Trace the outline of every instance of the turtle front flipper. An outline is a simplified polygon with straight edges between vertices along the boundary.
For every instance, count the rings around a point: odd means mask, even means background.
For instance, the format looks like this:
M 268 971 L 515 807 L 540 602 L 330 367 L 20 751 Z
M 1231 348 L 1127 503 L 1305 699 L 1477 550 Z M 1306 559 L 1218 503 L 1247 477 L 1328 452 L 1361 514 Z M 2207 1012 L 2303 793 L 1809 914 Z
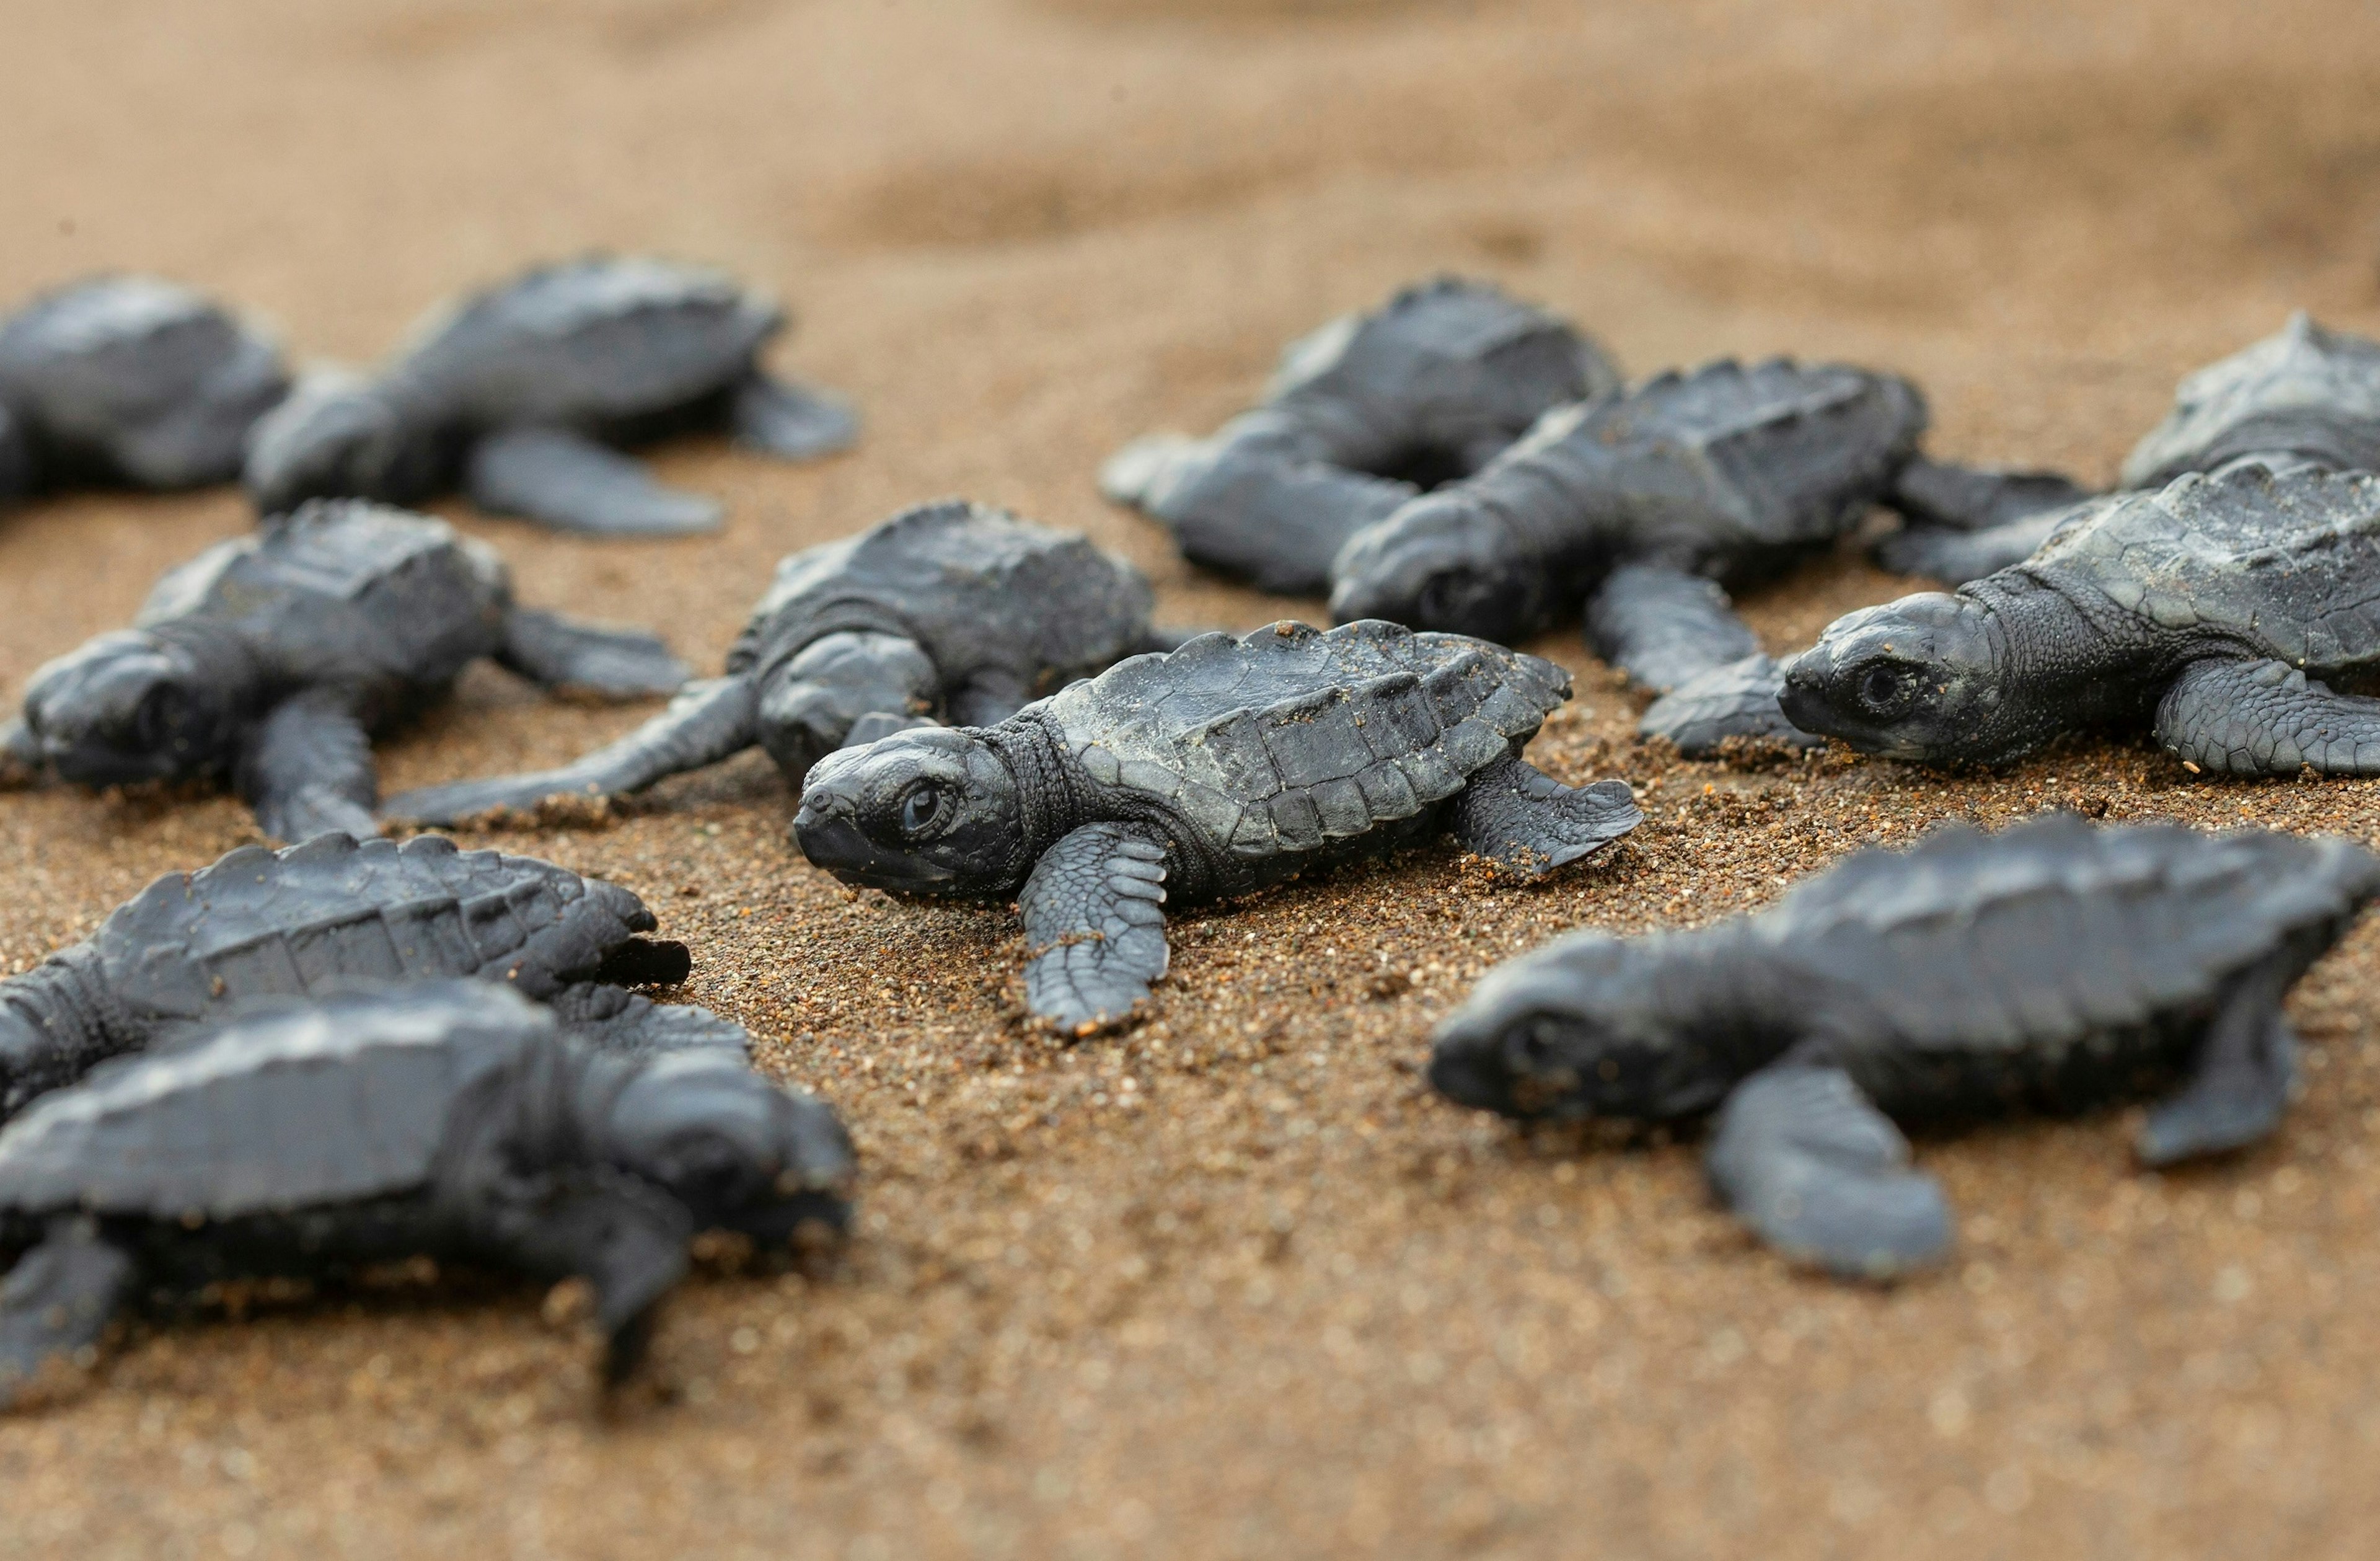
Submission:
M 737 383 L 731 395 L 730 418 L 735 438 L 741 445 L 787 460 L 802 462 L 847 450 L 858 440 L 859 420 L 848 403 L 837 396 L 755 371 Z
M 1916 524 L 1879 539 L 1872 552 L 1878 566 L 1892 572 L 1930 578 L 1956 586 L 1978 579 L 2028 559 L 2057 530 L 2067 515 L 2063 508 L 2054 508 L 1992 527 L 1971 530 Z
M 379 830 L 373 815 L 378 782 L 368 733 L 350 705 L 334 691 L 318 689 L 301 693 L 278 704 L 261 723 L 240 758 L 235 779 L 267 835 L 294 844 L 335 832 L 367 839 Z
M 102 1238 L 96 1223 L 85 1217 L 55 1221 L 42 1241 L 23 1254 L 0 1283 L 0 1409 L 11 1409 L 52 1358 L 72 1362 L 96 1346 L 107 1323 L 131 1290 L 137 1271 L 131 1257 Z
M 1786 1255 L 1845 1277 L 1888 1279 L 1941 1259 L 1952 1244 L 1952 1219 L 1935 1179 L 1911 1168 L 1908 1142 L 1841 1068 L 1821 1064 L 1785 1061 L 1751 1075 L 1731 1092 L 1720 1110 L 1706 1158 L 1706 1169 L 1717 1193 L 1759 1236 Z
M 1160 838 L 1127 824 L 1103 823 L 1081 826 L 1065 835 L 1041 856 L 1017 898 L 1032 956 L 1026 970 L 1027 1006 L 1035 1016 L 1050 1020 L 1062 1031 L 1082 1036 L 1127 1018 L 1168 969 L 1170 955 L 1164 930 L 1166 849 Z
M 580 434 L 557 427 L 502 429 L 479 440 L 469 452 L 465 482 L 472 502 L 487 511 L 527 518 L 559 530 L 607 536 L 666 536 L 712 531 L 722 523 L 722 508 L 715 501 L 666 487 L 655 480 L 642 463 Z
M 678 1201 L 640 1180 L 604 1167 L 577 1166 L 504 1184 L 483 1192 L 481 1204 L 469 1211 L 475 1244 L 491 1257 L 544 1279 L 584 1279 L 594 1291 L 594 1320 L 606 1339 L 605 1382 L 615 1386 L 635 1369 L 650 1339 L 658 1305 L 688 1271 L 687 1244 L 695 1233 L 690 1213 Z
M 1566 787 L 1513 754 L 1476 771 L 1454 802 L 1450 830 L 1462 847 L 1528 879 L 1590 855 L 1632 830 L 1643 817 L 1627 785 L 1618 781 L 1601 781 L 1584 787 Z
M 1912 527 L 1972 533 L 1996 530 L 2020 519 L 2066 508 L 2089 497 L 2091 494 L 2059 472 L 2014 471 L 1937 462 L 1919 456 L 1900 467 L 1882 501 L 1903 516 Z
M 1184 558 L 1205 567 L 1246 578 L 1259 590 L 1277 594 L 1315 595 L 1329 591 L 1332 562 L 1350 537 L 1394 513 L 1421 492 L 1415 484 L 1286 454 L 1276 445 L 1226 436 L 1210 442 L 1168 437 L 1137 441 L 1120 451 L 1102 467 L 1100 483 L 1106 497 L 1137 507 L 1172 530 Z
M 0 790 L 34 785 L 43 773 L 44 758 L 41 745 L 22 717 L 13 717 L 0 724 Z
M 627 699 L 674 693 L 689 680 L 692 671 L 673 654 L 659 637 L 645 631 L 588 624 L 540 610 L 515 608 L 507 614 L 498 661 L 509 670 L 545 688 L 610 699 Z
M 1614 568 L 1587 603 L 1584 628 L 1588 649 L 1638 685 L 1664 693 L 1700 675 L 1759 653 L 1758 641 L 1735 611 L 1723 589 L 1706 578 L 1663 565 L 1638 563 Z
M 688 683 L 665 711 L 624 738 L 563 768 L 434 786 L 400 794 L 385 806 L 387 816 L 420 823 L 446 825 L 502 810 L 531 811 L 550 800 L 611 798 L 638 792 L 667 777 L 719 762 L 753 745 L 757 737 L 756 701 L 749 678 L 732 677 Z
M 2295 1037 L 2280 1008 L 2283 996 L 2306 962 L 2301 951 L 2285 948 L 2237 978 L 2204 1037 L 2192 1076 L 2184 1088 L 2152 1109 L 2137 1140 L 2136 1152 L 2144 1165 L 2162 1166 L 2188 1158 L 2242 1148 L 2267 1137 L 2277 1128 L 2286 1109 L 2294 1075 Z
M 2380 699 L 2341 694 L 2280 661 L 2202 660 L 2186 666 L 2165 693 L 2156 712 L 2155 731 L 2161 744 L 2193 771 L 2229 775 L 2295 775 L 2303 766 L 2332 775 L 2380 775 Z
M 1804 750 L 1824 747 L 1825 738 L 1797 728 L 1785 715 L 1778 699 L 1784 683 L 1782 664 L 1764 654 L 1755 654 L 1713 669 L 1680 684 L 1647 708 L 1637 726 L 1640 736 L 1669 738 L 1684 758 L 1703 758 L 1718 750 L 1727 738 L 1735 738 Z

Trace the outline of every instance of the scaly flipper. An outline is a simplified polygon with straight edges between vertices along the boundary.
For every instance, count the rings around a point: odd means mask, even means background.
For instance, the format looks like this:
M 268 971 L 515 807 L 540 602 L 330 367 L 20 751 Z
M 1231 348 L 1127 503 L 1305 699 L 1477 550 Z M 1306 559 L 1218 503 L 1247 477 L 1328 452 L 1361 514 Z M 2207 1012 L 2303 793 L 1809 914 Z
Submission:
M 1727 738 L 1742 738 L 1802 749 L 1823 748 L 1826 738 L 1796 728 L 1782 712 L 1778 697 L 1783 684 L 1782 665 L 1771 657 L 1756 653 L 1686 680 L 1655 701 L 1639 720 L 1638 732 L 1645 737 L 1668 737 L 1685 758 L 1701 758 L 1717 751 Z
M 610 699 L 629 699 L 674 692 L 688 681 L 691 672 L 655 634 L 584 623 L 545 611 L 516 608 L 506 616 L 504 643 L 496 659 L 509 670 L 543 687 Z
M 1718 1194 L 1761 1237 L 1788 1256 L 1847 1277 L 1887 1279 L 1942 1258 L 1952 1242 L 1952 1220 L 1937 1182 L 1910 1167 L 1909 1143 L 1840 1067 L 1787 1061 L 1754 1074 L 1737 1086 L 1720 1109 L 1706 1158 L 1706 1172 Z
M 567 1031 L 583 1043 L 624 1055 L 640 1055 L 678 1051 L 724 1049 L 740 1057 L 748 1057 L 751 1036 L 743 1027 L 703 1007 L 678 1004 L 657 1004 L 643 995 L 601 983 L 579 982 L 555 993 L 547 1002 Z
M 295 844 L 334 832 L 367 839 L 375 834 L 376 772 L 367 732 L 347 702 L 334 691 L 317 689 L 300 693 L 278 704 L 259 726 L 239 761 L 235 777 L 237 789 L 249 800 L 265 835 Z
M 602 1167 L 516 1182 L 473 1213 L 476 1241 L 495 1258 L 546 1279 L 583 1278 L 595 1291 L 595 1319 L 607 1339 L 606 1383 L 615 1385 L 633 1371 L 649 1341 L 658 1304 L 686 1273 L 693 1220 L 681 1203 L 649 1185 Z
M 2306 962 L 2298 951 L 2286 949 L 2236 979 L 2205 1033 L 2191 1079 L 2180 1091 L 2152 1108 L 2135 1146 L 2142 1162 L 2157 1167 L 2195 1156 L 2238 1149 L 2263 1140 L 2277 1128 L 2287 1105 L 2294 1073 L 2295 1037 L 2280 1008 L 2283 996 Z
M 1964 584 L 2023 561 L 2036 552 L 2065 518 L 2065 509 L 2055 508 L 1993 527 L 1971 531 L 1931 526 L 1912 526 L 1881 538 L 1872 550 L 1878 566 L 1892 572 L 1933 578 L 1952 585 Z
M 0 724 L 0 790 L 31 786 L 40 779 L 46 762 L 40 744 L 22 717 L 13 717 Z
M 2204 660 L 2185 667 L 2166 692 L 2156 711 L 2156 736 L 2168 751 L 2201 772 L 2234 775 L 2293 775 L 2307 765 L 2325 774 L 2380 775 L 2380 699 L 2341 694 L 2279 661 Z
M 564 530 L 611 536 L 667 536 L 713 530 L 722 523 L 722 507 L 714 501 L 659 484 L 641 462 L 573 432 L 553 427 L 498 430 L 476 441 L 469 454 L 465 484 L 473 503 L 492 513 L 521 516 Z
M 1184 556 L 1197 565 L 1248 578 L 1259 591 L 1281 594 L 1322 594 L 1330 589 L 1331 561 L 1353 534 L 1393 513 L 1420 491 L 1415 484 L 1288 456 L 1244 443 L 1161 437 L 1128 445 L 1103 466 L 1099 481 L 1106 497 L 1141 508 L 1171 528 Z
M 1566 787 L 1512 754 L 1476 771 L 1454 801 L 1449 828 L 1462 847 L 1528 879 L 1590 855 L 1633 828 L 1643 816 L 1626 784 L 1603 780 L 1584 787 Z
M 1883 501 L 1916 527 L 1972 533 L 1996 530 L 2018 519 L 2069 507 L 2091 495 L 2063 474 L 2046 471 L 2010 471 L 1939 463 L 1919 457 L 1901 466 Z
M 854 630 L 822 636 L 770 676 L 758 708 L 758 738 L 785 775 L 796 785 L 820 757 L 848 744 L 856 723 L 871 715 L 907 718 L 923 715 L 937 704 L 941 689 L 939 675 L 929 655 L 914 640 L 891 633 Z M 873 735 L 890 735 L 880 724 Z
M 1700 675 L 1759 653 L 1759 644 L 1719 586 L 1704 577 L 1669 567 L 1638 563 L 1614 568 L 1588 602 L 1584 625 L 1587 648 L 1635 683 L 1657 692 L 1666 692 Z
M 633 794 L 673 775 L 717 763 L 752 745 L 757 736 L 756 703 L 750 681 L 739 676 L 687 684 L 664 712 L 619 740 L 561 769 L 446 784 L 407 792 L 392 799 L 384 810 L 390 817 L 428 824 L 450 824 L 504 808 L 527 811 L 553 798 L 606 798 Z
M 93 1221 L 75 1217 L 54 1223 L 42 1242 L 23 1254 L 0 1283 L 0 1411 L 11 1408 L 50 1359 L 70 1361 L 96 1345 L 109 1321 L 131 1290 L 137 1269 L 130 1256 L 103 1239 Z
M 1128 825 L 1104 823 L 1077 827 L 1042 855 L 1019 896 L 1028 947 L 1034 954 L 1025 971 L 1028 1008 L 1069 1033 L 1085 1034 L 1127 1017 L 1169 967 L 1169 952 L 1164 928 L 1165 848 L 1160 841 Z
M 732 395 L 730 419 L 736 443 L 786 460 L 809 460 L 849 449 L 858 437 L 859 421 L 850 406 L 839 397 L 795 383 L 777 380 L 756 371 L 738 383 Z

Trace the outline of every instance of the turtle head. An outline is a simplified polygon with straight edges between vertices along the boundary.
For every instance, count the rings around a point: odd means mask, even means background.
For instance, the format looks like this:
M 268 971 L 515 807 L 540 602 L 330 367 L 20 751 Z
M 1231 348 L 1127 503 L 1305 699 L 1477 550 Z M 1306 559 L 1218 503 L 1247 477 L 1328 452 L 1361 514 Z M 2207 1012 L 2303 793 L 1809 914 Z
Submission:
M 738 1230 L 763 1243 L 782 1242 L 810 1220 L 841 1226 L 854 1164 L 850 1141 L 831 1110 L 813 1096 L 783 1089 L 750 1069 L 740 1058 L 713 1049 L 668 1054 L 638 1070 L 612 1099 L 601 1131 L 612 1162 L 669 1192 L 686 1205 L 699 1227 Z
M 1543 619 L 1544 570 L 1532 565 L 1511 532 L 1481 506 L 1459 493 L 1444 492 L 1414 499 L 1387 518 L 1350 537 L 1334 562 L 1331 610 L 1338 623 L 1378 617 L 1420 629 L 1453 632 L 1510 643 L 1531 633 Z
M 808 772 L 793 832 L 807 858 L 847 883 L 901 892 L 959 895 L 995 895 L 1015 886 L 1028 862 L 1025 811 L 1014 776 L 993 748 L 971 730 L 924 726 L 827 755 Z
M 1863 751 L 1916 762 L 1967 760 L 1989 762 L 2012 756 L 2025 745 L 2001 717 L 2006 677 L 1997 637 L 1983 605 L 1964 596 L 1928 591 L 1848 615 L 1828 627 L 1816 645 L 1787 663 L 1779 702 L 1789 720 L 1805 731 L 1841 738 Z
M 243 479 L 261 516 L 285 514 L 308 498 L 353 496 L 406 504 L 425 497 L 438 487 L 442 451 L 439 440 L 413 427 L 395 399 L 379 384 L 346 372 L 318 371 L 306 376 L 281 404 L 255 423 L 249 439 Z
M 1694 1045 L 1662 1001 L 1655 975 L 1658 964 L 1645 949 L 1599 933 L 1584 932 L 1496 970 L 1438 1029 L 1428 1076 L 1436 1090 L 1459 1104 L 1519 1118 L 1660 1120 L 1704 1109 L 1717 1102 L 1732 1080 L 1715 1055 Z
M 105 634 L 36 671 L 24 701 L 24 725 L 45 762 L 65 780 L 97 787 L 189 776 L 217 766 L 231 744 L 234 713 L 221 690 L 209 682 L 187 650 L 137 630 Z

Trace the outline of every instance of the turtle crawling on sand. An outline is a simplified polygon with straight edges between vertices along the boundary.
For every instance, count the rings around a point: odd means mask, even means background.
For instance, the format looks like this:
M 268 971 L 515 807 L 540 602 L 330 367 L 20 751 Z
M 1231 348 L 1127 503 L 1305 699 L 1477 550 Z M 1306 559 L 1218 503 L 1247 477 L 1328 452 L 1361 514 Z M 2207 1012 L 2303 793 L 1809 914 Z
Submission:
M 369 739 L 444 693 L 469 662 L 487 656 L 540 685 L 623 700 L 671 692 L 688 673 L 650 634 L 586 625 L 514 604 L 508 572 L 492 549 L 431 518 L 358 501 L 313 501 L 250 535 L 219 544 L 162 578 L 129 630 L 107 633 L 39 669 L 26 690 L 22 719 L 0 730 L 9 760 L 29 774 L 45 766 L 69 782 L 96 787 L 169 779 L 227 781 L 250 801 L 266 834 L 293 842 L 328 831 L 372 834 L 377 785 Z
M 1327 591 L 1331 561 L 1347 538 L 1430 487 L 1474 473 L 1557 405 L 1612 396 L 1620 387 L 1619 372 L 1597 344 L 1560 319 L 1481 282 L 1448 276 L 1403 288 L 1377 311 L 1337 319 L 1288 348 L 1260 406 L 1233 419 L 1209 439 L 1160 436 L 1135 441 L 1101 470 L 1101 489 L 1111 500 L 1137 506 L 1172 530 L 1184 556 L 1198 565 L 1248 577 L 1258 589 L 1290 595 Z
M 1514 643 L 1584 610 L 1588 646 L 1644 687 L 1676 695 L 1646 713 L 1646 730 L 1702 747 L 1731 735 L 1807 743 L 1777 712 L 1773 671 L 1716 580 L 1769 570 L 1853 526 L 1912 452 L 1926 421 L 1923 398 L 1907 381 L 1854 368 L 1772 360 L 1747 367 L 1731 360 L 1656 378 L 1620 397 L 1556 411 L 1475 475 L 1414 500 L 1349 540 L 1333 566 L 1332 613 L 1341 619 L 1373 617 Z
M 849 883 L 907 893 L 1016 898 L 1034 955 L 1025 975 L 1032 1012 L 1078 1034 L 1125 1017 L 1169 965 L 1162 907 L 1244 895 L 1337 858 L 1451 833 L 1463 847 L 1530 877 L 1588 856 L 1633 827 L 1641 816 L 1624 784 L 1563 787 L 1523 761 L 1521 749 L 1570 692 L 1570 677 L 1556 665 L 1484 641 L 1366 620 L 1325 632 L 1287 621 L 1244 635 L 1204 634 L 1170 653 L 1137 656 L 985 728 L 910 730 L 822 759 L 807 780 L 794 833 L 809 860 Z
M 592 1287 L 594 1319 L 607 1340 L 606 1381 L 618 1382 L 638 1361 L 661 1301 L 686 1272 L 688 1239 L 709 1228 L 736 1231 L 767 1247 L 845 1225 L 853 1151 L 832 1110 L 812 1096 L 779 1089 L 730 1056 L 682 1055 L 628 1059 L 575 1046 L 549 1012 L 491 982 L 449 981 L 245 1007 L 211 1035 L 168 1052 L 112 1062 L 78 1087 L 51 1093 L 0 1133 L 0 1259 L 14 1259 L 0 1285 L 0 1409 L 16 1401 L 47 1361 L 93 1351 L 113 1314 L 159 1290 L 186 1295 L 238 1277 L 332 1275 L 421 1255 L 504 1266 L 548 1282 L 577 1276 Z
M 386 806 L 392 816 L 443 824 L 502 809 L 529 810 L 551 799 L 620 797 L 760 745 L 795 787 L 822 754 L 940 718 L 963 726 L 993 726 L 1034 699 L 1132 654 L 1180 642 L 1148 625 L 1152 593 L 1140 571 L 1075 535 L 1055 532 L 986 506 L 951 500 L 908 509 L 857 536 L 788 556 L 726 661 L 725 676 L 689 686 L 665 713 L 615 743 L 559 770 L 453 783 L 400 795 Z
M 1862 750 L 1915 762 L 2007 762 L 2070 729 L 2150 726 L 2162 744 L 2194 771 L 2246 775 L 2380 774 L 2380 700 L 2345 691 L 2380 673 L 2380 476 L 2251 457 L 2152 490 L 2107 494 L 2072 510 L 2032 557 L 1949 593 L 1925 592 L 1843 616 L 1785 668 L 1782 708 L 1798 726 L 1842 738 Z
M 742 445 L 795 461 L 844 450 L 856 438 L 856 420 L 840 400 L 766 374 L 757 355 L 786 322 L 780 306 L 717 271 L 647 258 L 596 256 L 535 269 L 436 312 L 395 361 L 370 379 L 330 371 L 311 376 L 255 433 L 245 480 L 261 513 L 277 514 L 311 496 L 354 496 L 410 505 L 460 483 L 477 506 L 565 530 L 615 536 L 679 534 L 716 528 L 722 513 L 716 502 L 661 486 L 640 463 L 613 448 L 678 432 L 724 427 Z
M 42 294 L 0 322 L 0 501 L 41 488 L 86 483 L 179 490 L 230 481 L 238 475 L 250 426 L 285 395 L 289 380 L 273 341 L 203 297 L 172 283 L 140 275 L 103 275 Z
M 1670 1120 L 1717 1112 L 1706 1162 L 1717 1193 L 1763 1238 L 1790 1255 L 1847 1275 L 1886 1277 L 1941 1258 L 1951 1244 L 1951 1219 L 1936 1182 L 1916 1169 L 1895 1122 L 1956 1118 L 2028 1107 L 2070 1111 L 2176 1085 L 2150 1112 L 2136 1149 L 2152 1166 L 2238 1148 L 2269 1136 L 2284 1114 L 2295 1044 L 2280 1006 L 2289 988 L 2380 890 L 2380 860 L 2352 842 L 2258 831 L 2210 836 L 2170 824 L 2098 828 L 2059 813 L 1989 836 L 1962 824 L 1937 829 L 1909 851 L 1864 850 L 1758 914 L 1631 941 L 1579 933 L 1497 969 L 1439 1029 L 1429 1077 L 1453 1101 L 1518 1117 Z
M 165 875 L 112 913 L 91 936 L 0 984 L 0 1121 L 42 1092 L 73 1082 L 104 1059 L 182 1040 L 252 997 L 319 994 L 344 981 L 473 977 L 501 982 L 552 1007 L 583 1040 L 622 1053 L 711 1048 L 740 1058 L 749 1040 L 741 1028 L 693 1006 L 657 1005 L 625 987 L 683 982 L 691 967 L 685 945 L 647 939 L 657 921 L 632 891 L 535 859 L 458 849 L 446 838 L 425 835 L 404 843 L 331 835 L 277 852 L 245 847 L 196 872 Z

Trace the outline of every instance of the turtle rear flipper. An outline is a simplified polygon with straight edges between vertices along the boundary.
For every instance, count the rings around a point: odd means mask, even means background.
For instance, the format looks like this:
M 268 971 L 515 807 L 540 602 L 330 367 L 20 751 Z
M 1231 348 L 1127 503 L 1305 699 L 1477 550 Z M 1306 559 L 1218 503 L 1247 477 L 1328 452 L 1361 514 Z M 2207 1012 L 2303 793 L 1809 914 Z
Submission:
M 2301 950 L 2285 948 L 2238 979 L 2206 1032 L 2190 1081 L 2178 1092 L 2152 1109 L 2135 1147 L 2143 1163 L 2160 1167 L 2191 1157 L 2236 1150 L 2263 1140 L 2276 1130 L 2285 1112 L 2294 1074 L 2295 1037 L 2281 1010 L 2281 999 L 2307 961 Z
M 2293 775 L 2305 766 L 2325 774 L 2380 774 L 2380 699 L 2338 693 L 2279 660 L 2204 660 L 2189 665 L 2175 679 L 2157 706 L 2155 731 L 2165 748 L 2198 772 L 2239 775 Z
M 638 630 L 586 624 L 546 611 L 515 608 L 506 616 L 504 642 L 497 656 L 502 665 L 545 688 L 587 693 L 610 700 L 674 693 L 691 677 L 690 668 L 670 652 L 659 636 Z
M 22 1255 L 0 1283 L 0 1409 L 9 1409 L 35 1380 L 44 1364 L 54 1358 L 76 1363 L 78 1355 L 96 1346 L 106 1325 L 132 1287 L 137 1267 L 128 1254 L 103 1239 L 93 1220 L 76 1218 L 54 1222 L 43 1241 Z
M 1164 928 L 1165 846 L 1126 825 L 1100 823 L 1075 828 L 1042 855 L 1018 896 L 1029 947 L 1037 951 L 1026 970 L 1027 1003 L 1032 1012 L 1070 1033 L 1084 1034 L 1127 1018 L 1168 968 L 1170 957 Z
M 1940 1259 L 1952 1242 L 1952 1221 L 1935 1179 L 1910 1168 L 1909 1143 L 1840 1068 L 1788 1061 L 1756 1073 L 1737 1087 L 1721 1108 L 1706 1159 L 1706 1173 L 1721 1199 L 1763 1238 L 1789 1256 L 1847 1277 L 1889 1278 Z
M 266 716 L 241 756 L 236 779 L 266 835 L 293 844 L 334 833 L 369 838 L 379 830 L 373 815 L 378 783 L 368 732 L 343 698 L 333 692 L 316 689 L 285 700 Z
M 1454 802 L 1451 829 L 1460 846 L 1529 879 L 1588 856 L 1633 828 L 1643 816 L 1625 783 L 1605 780 L 1585 787 L 1568 787 L 1513 755 L 1475 772 Z
M 838 397 L 793 382 L 779 380 L 756 371 L 739 382 L 732 391 L 729 416 L 737 444 L 786 460 L 800 461 L 822 457 L 848 449 L 858 440 L 859 421 L 848 404 Z
M 712 500 L 669 488 L 657 482 L 642 463 L 573 432 L 556 427 L 502 429 L 477 441 L 469 454 L 465 482 L 472 502 L 490 512 L 523 517 L 563 530 L 608 536 L 680 536 L 716 530 L 722 522 L 722 507 Z

